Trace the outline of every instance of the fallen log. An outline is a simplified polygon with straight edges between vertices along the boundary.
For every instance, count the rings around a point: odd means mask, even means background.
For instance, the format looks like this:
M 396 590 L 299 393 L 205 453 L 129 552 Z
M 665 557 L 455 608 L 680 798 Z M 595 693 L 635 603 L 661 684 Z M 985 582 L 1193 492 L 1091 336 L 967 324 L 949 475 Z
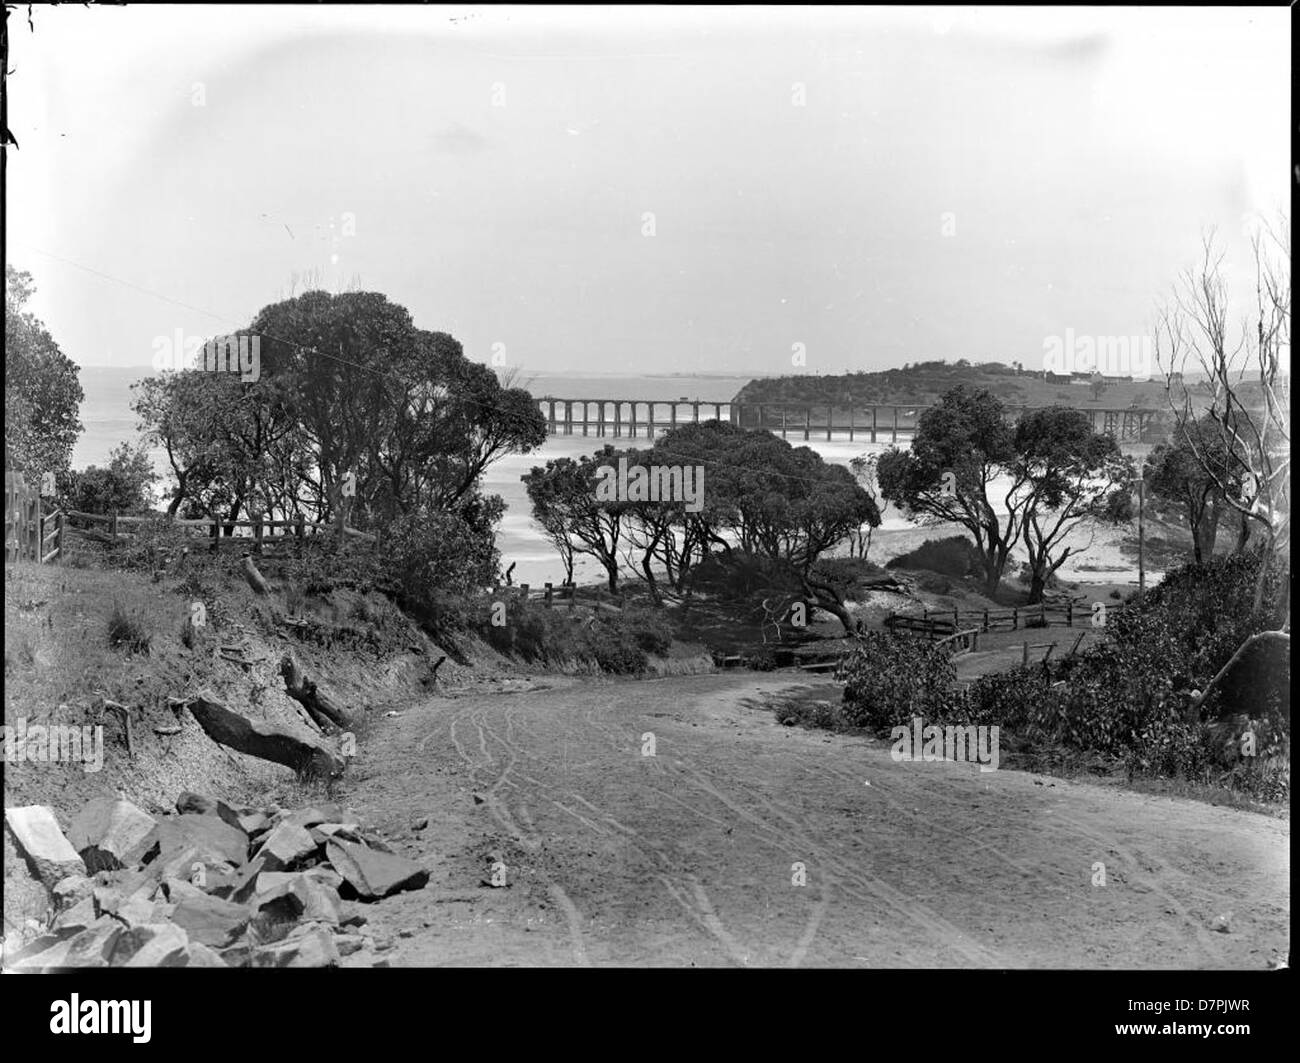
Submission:
M 349 715 L 329 694 L 324 692 L 304 674 L 291 654 L 286 652 L 280 663 L 280 673 L 284 679 L 287 694 L 301 705 L 324 731 L 348 730 L 352 727 Z
M 219 744 L 249 755 L 281 764 L 303 775 L 337 777 L 344 772 L 345 762 L 339 755 L 320 743 L 291 734 L 269 723 L 249 719 L 225 707 L 206 689 L 189 701 L 190 712 L 207 735 Z

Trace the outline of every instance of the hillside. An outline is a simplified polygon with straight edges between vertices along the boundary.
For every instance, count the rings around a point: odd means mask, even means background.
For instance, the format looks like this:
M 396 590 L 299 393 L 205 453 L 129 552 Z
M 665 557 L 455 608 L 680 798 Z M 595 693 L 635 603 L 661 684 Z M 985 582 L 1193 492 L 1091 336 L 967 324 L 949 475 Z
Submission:
M 935 361 L 874 372 L 860 372 L 838 375 L 799 374 L 751 380 L 734 398 L 735 403 L 782 403 L 933 404 L 949 389 L 960 384 L 976 388 L 988 388 L 1009 405 L 1048 406 L 1058 404 L 1075 406 L 1163 408 L 1166 404 L 1163 379 L 1108 384 L 1097 401 L 1086 381 L 1067 384 L 1046 382 L 1043 372 L 994 363 L 971 364 L 961 360 L 954 363 Z

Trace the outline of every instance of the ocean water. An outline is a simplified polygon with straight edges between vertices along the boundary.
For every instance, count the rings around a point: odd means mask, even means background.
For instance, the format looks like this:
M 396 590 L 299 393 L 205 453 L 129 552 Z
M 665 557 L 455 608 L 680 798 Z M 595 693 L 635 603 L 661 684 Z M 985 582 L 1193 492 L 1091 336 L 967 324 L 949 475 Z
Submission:
M 577 457 L 599 451 L 608 442 L 622 447 L 631 440 L 578 435 L 548 437 L 542 446 L 529 454 L 509 454 L 488 469 L 483 488 L 486 493 L 501 495 L 507 507 L 497 535 L 504 568 L 514 562 L 513 582 L 539 586 L 546 582 L 560 583 L 564 577 L 563 565 L 553 547 L 533 522 L 521 476 L 551 459 L 564 456 Z M 517 382 L 539 397 L 676 401 L 726 404 L 749 381 L 749 377 L 698 377 L 675 375 L 620 376 L 620 375 L 522 374 Z M 82 368 L 81 380 L 85 396 L 80 414 L 85 428 L 74 451 L 74 467 L 105 463 L 116 444 L 137 438 L 135 418 L 130 409 L 132 383 L 152 373 L 148 368 L 126 369 Z M 802 430 L 789 430 L 791 444 L 809 446 L 827 461 L 847 466 L 855 456 L 884 452 L 891 444 L 887 425 L 882 421 L 879 442 L 872 444 L 859 433 L 857 440 L 819 438 L 815 426 L 805 443 Z M 580 555 L 575 558 L 575 578 L 580 582 L 603 581 L 604 571 L 594 559 Z M 887 509 L 880 532 L 911 532 L 918 527 L 891 508 Z M 1087 582 L 1099 578 L 1075 569 L 1077 562 L 1091 559 L 1085 554 L 1067 564 L 1061 575 Z M 153 451 L 154 469 L 165 474 L 169 470 L 164 450 Z M 1084 528 L 1070 538 L 1077 548 L 1086 545 L 1088 532 Z M 899 430 L 899 445 L 906 446 L 910 440 L 910 431 Z M 992 497 L 1000 498 L 1007 484 L 994 483 Z M 959 529 L 934 530 L 935 538 L 952 534 Z M 678 417 L 687 418 L 690 407 L 680 407 Z M 706 407 L 700 415 L 712 417 L 714 410 Z M 661 408 L 656 417 L 666 419 L 668 410 Z
M 500 495 L 508 505 L 497 534 L 504 567 L 515 562 L 514 581 L 536 585 L 564 580 L 564 568 L 552 546 L 534 525 L 521 476 L 551 459 L 563 456 L 577 457 L 599 451 L 608 442 L 627 446 L 629 439 L 596 438 L 593 425 L 591 436 L 551 436 L 533 453 L 508 455 L 489 469 L 483 486 L 485 493 Z M 524 371 L 516 382 L 538 397 L 644 400 L 723 403 L 723 417 L 729 415 L 725 405 L 752 378 L 668 375 L 625 376 L 611 375 L 530 374 Z M 82 368 L 80 378 L 85 396 L 80 413 L 85 428 L 74 450 L 74 468 L 106 463 L 112 450 L 123 441 L 137 441 L 136 419 L 129 406 L 134 395 L 131 384 L 153 373 L 148 367 L 131 369 L 109 368 Z M 575 558 L 575 578 L 581 581 L 602 579 L 603 571 L 592 558 Z M 155 470 L 165 475 L 170 471 L 164 449 L 151 450 Z M 682 407 L 679 415 L 685 420 L 690 408 Z M 667 418 L 667 409 L 660 408 L 658 418 Z M 701 415 L 713 416 L 713 409 L 706 408 Z

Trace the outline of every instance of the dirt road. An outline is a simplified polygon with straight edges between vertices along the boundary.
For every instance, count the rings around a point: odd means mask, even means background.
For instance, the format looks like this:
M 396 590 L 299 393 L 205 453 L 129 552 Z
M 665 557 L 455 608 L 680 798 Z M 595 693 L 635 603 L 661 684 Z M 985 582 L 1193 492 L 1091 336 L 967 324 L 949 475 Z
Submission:
M 429 887 L 370 906 L 370 929 L 391 964 L 1214 968 L 1264 969 L 1286 953 L 1289 922 L 1289 823 L 1249 813 L 965 764 L 893 762 L 885 744 L 783 727 L 755 703 L 794 682 L 785 676 L 717 675 L 634 682 L 583 682 L 562 688 L 428 701 L 375 728 L 345 798 L 399 850 L 434 869 Z M 1226 933 L 1215 920 L 1231 912 Z

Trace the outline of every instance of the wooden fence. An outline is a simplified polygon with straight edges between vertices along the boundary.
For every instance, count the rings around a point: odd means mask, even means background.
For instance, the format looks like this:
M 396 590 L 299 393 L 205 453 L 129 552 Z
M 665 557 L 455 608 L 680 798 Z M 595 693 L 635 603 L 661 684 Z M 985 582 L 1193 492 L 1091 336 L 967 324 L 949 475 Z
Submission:
M 883 621 L 885 628 L 900 634 L 921 636 L 933 641 L 945 641 L 974 629 L 979 632 L 1009 631 L 1060 626 L 1092 626 L 1093 608 L 1092 604 L 1071 601 L 1063 603 L 1041 603 L 1037 605 L 999 610 L 954 609 L 950 610 L 925 610 L 921 615 L 892 613 Z M 1107 614 L 1121 611 L 1125 605 L 1120 602 L 1105 604 Z
M 576 607 L 579 589 L 574 583 L 562 583 L 557 586 L 550 582 L 546 582 L 541 589 L 536 589 L 525 583 L 514 585 L 496 585 L 491 589 L 494 596 L 508 598 L 519 601 L 541 601 L 546 608 L 551 608 L 555 601 L 567 601 L 570 609 Z M 598 595 L 594 600 L 599 601 Z
M 21 473 L 7 471 L 5 497 L 5 557 L 7 562 L 27 560 L 39 563 L 51 563 L 64 552 L 65 514 L 57 508 L 46 513 L 38 488 L 26 484 Z
M 167 521 L 172 526 L 190 531 L 197 539 L 206 540 L 210 551 L 215 553 L 223 546 L 234 546 L 259 554 L 270 548 L 292 545 L 300 552 L 306 542 L 337 534 L 337 525 L 311 522 L 300 516 L 290 520 L 253 519 L 237 520 L 216 516 L 194 519 L 172 518 Z M 66 514 L 72 530 L 95 540 L 112 543 L 134 536 L 139 525 L 159 519 L 156 515 L 131 516 L 114 513 L 98 515 L 69 509 Z M 344 537 L 377 546 L 380 540 L 378 535 L 343 526 Z M 77 527 L 77 521 L 91 526 L 89 531 Z

